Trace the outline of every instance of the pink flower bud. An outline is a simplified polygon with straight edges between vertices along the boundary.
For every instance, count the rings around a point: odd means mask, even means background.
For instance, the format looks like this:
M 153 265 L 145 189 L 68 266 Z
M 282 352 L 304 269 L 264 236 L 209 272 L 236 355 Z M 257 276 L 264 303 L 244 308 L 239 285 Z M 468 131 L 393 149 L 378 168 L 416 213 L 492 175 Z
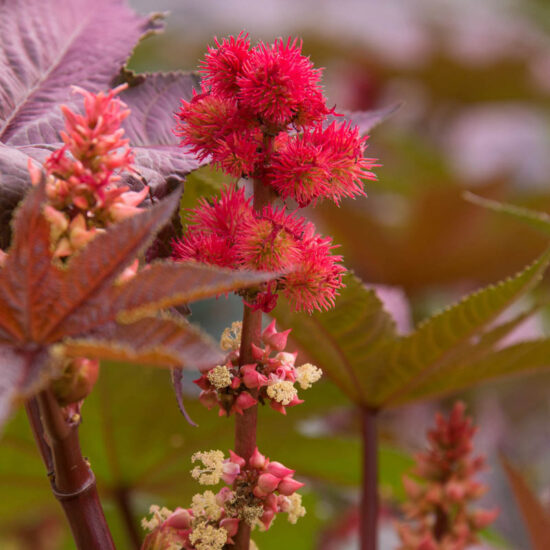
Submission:
M 232 379 L 230 388 L 231 387 L 233 389 L 238 389 L 241 384 L 241 378 L 236 376 L 235 375 Z
M 201 377 L 193 381 L 193 383 L 203 390 L 208 390 L 211 388 L 211 384 L 206 375 L 202 375 Z
M 286 415 L 286 411 L 285 406 L 278 402 L 272 399 L 269 399 L 269 405 L 276 411 L 284 415 Z
M 259 362 L 265 357 L 265 350 L 257 346 L 253 343 L 252 342 L 251 347 L 252 355 L 254 359 L 255 360 Z
M 235 412 L 242 415 L 244 410 L 253 406 L 258 402 L 255 398 L 253 398 L 251 394 L 247 392 L 241 392 L 235 401 L 231 409 L 231 412 Z
M 267 385 L 268 380 L 267 377 L 259 373 L 256 369 L 256 364 L 251 364 L 249 365 L 245 365 L 241 367 L 241 374 L 243 382 L 247 388 L 256 388 Z
M 238 530 L 239 522 L 239 518 L 225 518 L 220 521 L 220 527 L 224 528 L 227 531 L 228 537 L 232 537 L 236 535 Z
M 298 405 L 304 403 L 304 400 L 301 399 L 300 400 L 296 394 L 292 399 L 291 402 L 286 405 L 288 407 L 290 407 Z
M 229 450 L 230 460 L 231 462 L 236 464 L 241 468 L 243 468 L 246 464 L 246 463 L 245 459 L 236 454 L 233 450 Z
M 270 493 L 264 500 L 264 509 L 268 509 L 268 508 L 272 509 L 276 514 L 278 510 L 279 498 L 280 496 L 273 493 Z M 285 498 L 287 497 L 283 497 L 281 498 Z
M 465 488 L 464 484 L 456 481 L 447 483 L 445 487 L 445 493 L 452 501 L 459 502 L 464 499 L 465 493 Z
M 193 518 L 188 509 L 176 508 L 176 510 L 163 522 L 163 526 L 167 526 L 172 527 L 176 529 L 187 529 L 191 527 L 191 523 Z
M 222 469 L 223 473 L 222 478 L 225 483 L 231 486 L 240 473 L 241 469 L 239 465 L 231 461 L 227 461 L 223 463 Z
M 276 350 L 280 352 L 284 350 L 287 344 L 288 335 L 291 331 L 291 328 L 283 332 L 277 332 L 275 326 L 275 320 L 273 320 L 266 329 L 262 332 L 262 340 L 265 344 L 270 346 Z
M 279 478 L 283 478 L 287 476 L 291 476 L 296 472 L 288 468 L 279 462 L 274 461 L 267 464 L 267 472 L 274 475 Z
M 271 493 L 276 490 L 278 486 L 281 482 L 281 479 L 269 473 L 266 473 L 259 476 L 258 480 L 257 485 L 262 492 L 267 494 Z
M 262 454 L 259 451 L 257 447 L 256 447 L 249 460 L 249 464 L 252 468 L 260 470 L 263 469 L 266 463 L 266 457 Z
M 275 515 L 275 513 L 272 509 L 268 509 L 264 511 L 264 513 L 260 519 L 266 529 L 270 529 L 269 528 L 273 519 Z
M 292 495 L 296 491 L 305 485 L 305 484 L 298 481 L 290 477 L 287 477 L 280 481 L 278 488 L 279 493 L 288 496 Z

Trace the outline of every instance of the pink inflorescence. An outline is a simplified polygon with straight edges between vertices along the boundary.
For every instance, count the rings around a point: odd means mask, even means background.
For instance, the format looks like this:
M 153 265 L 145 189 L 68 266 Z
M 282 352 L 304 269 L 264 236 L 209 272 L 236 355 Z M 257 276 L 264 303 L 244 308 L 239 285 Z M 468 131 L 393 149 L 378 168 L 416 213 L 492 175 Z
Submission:
M 290 329 L 282 332 L 277 332 L 274 321 L 263 331 L 261 339 L 263 347 L 252 344 L 252 350 L 255 362 L 239 366 L 239 350 L 237 346 L 229 353 L 224 364 L 208 370 L 195 382 L 202 390 L 199 399 L 206 408 L 219 407 L 219 416 L 225 416 L 233 413 L 242 414 L 246 410 L 259 402 L 268 404 L 276 411 L 286 415 L 286 407 L 292 407 L 302 403 L 295 385 L 299 385 L 302 389 L 306 389 L 321 378 L 321 370 L 309 363 L 299 366 L 295 364 L 297 353 L 290 353 L 285 350 Z
M 84 114 L 75 113 L 65 105 L 61 107 L 65 120 L 65 130 L 60 133 L 65 145 L 50 154 L 45 163 L 47 173 L 46 190 L 48 203 L 44 211 L 51 224 L 58 257 L 67 257 L 90 241 L 98 231 L 112 223 L 131 216 L 139 211 L 138 205 L 143 201 L 148 192 L 147 186 L 139 192 L 129 191 L 128 187 L 118 185 L 123 171 L 132 171 L 133 155 L 121 125 L 130 112 L 122 101 L 115 96 L 128 86 L 122 85 L 106 93 L 102 92 L 95 94 L 77 87 L 73 90 L 84 96 Z M 39 174 L 34 174 L 33 181 L 39 181 Z
M 143 526 L 151 531 L 144 541 L 142 550 L 153 550 L 159 548 L 177 547 L 186 550 L 221 550 L 227 544 L 232 544 L 240 523 L 245 521 L 251 528 L 260 527 L 264 530 L 268 530 L 276 514 L 287 513 L 289 522 L 294 523 L 307 512 L 301 504 L 301 496 L 295 492 L 305 485 L 293 478 L 294 472 L 279 462 L 271 461 L 256 448 L 248 461 L 231 451 L 228 458 L 218 465 L 225 472 L 223 476 L 206 479 L 202 479 L 200 474 L 194 477 L 203 485 L 214 485 L 222 480 L 227 484 L 216 493 L 209 491 L 195 495 L 190 508 L 178 508 L 174 511 L 162 510 L 155 506 L 151 508 L 152 519 L 142 521 Z M 197 454 L 204 456 L 210 467 L 216 467 L 212 458 L 219 452 L 219 461 L 224 456 L 220 451 L 211 451 Z
M 328 122 L 328 116 L 335 113 L 327 107 L 320 83 L 321 73 L 301 51 L 301 42 L 279 39 L 269 46 L 261 42 L 253 48 L 247 35 L 216 41 L 216 46 L 209 48 L 201 67 L 204 88 L 189 101 L 182 101 L 176 132 L 182 143 L 203 160 L 209 158 L 219 169 L 236 178 L 247 177 L 263 183 L 278 197 L 295 201 L 301 208 L 327 198 L 339 204 L 342 198 L 364 195 L 362 179 L 376 179 L 371 169 L 375 160 L 364 158 L 366 138 L 360 136 L 358 129 L 345 122 Z M 230 186 L 211 202 L 202 200 L 192 214 L 190 226 L 184 238 L 174 244 L 174 259 L 193 260 L 238 269 L 257 269 L 289 272 L 288 276 L 282 277 L 254 297 L 250 305 L 267 312 L 275 306 L 278 292 L 283 291 L 297 310 L 311 311 L 331 307 L 342 282 L 341 256 L 333 255 L 331 240 L 317 235 L 312 224 L 289 214 L 282 208 L 265 207 L 256 211 L 242 191 Z
M 405 476 L 404 485 L 408 499 L 403 509 L 412 523 L 402 523 L 397 526 L 401 541 L 400 550 L 444 550 L 448 549 L 463 550 L 478 542 L 478 533 L 496 518 L 498 510 L 471 509 L 471 504 L 486 492 L 486 487 L 480 482 L 473 479 L 474 475 L 484 468 L 484 457 L 471 457 L 473 448 L 472 439 L 476 431 L 470 418 L 464 415 L 465 405 L 457 401 L 449 418 L 445 419 L 439 413 L 436 417 L 436 427 L 428 432 L 430 447 L 426 452 L 416 455 L 417 464 L 413 472 L 417 481 Z
M 74 91 L 84 96 L 84 114 L 75 113 L 68 107 L 63 104 L 62 109 L 65 119 L 65 130 L 60 133 L 65 145 L 52 153 L 45 162 L 48 173 L 58 179 L 60 188 L 50 193 L 57 202 L 71 204 L 82 210 L 89 210 L 113 202 L 128 189 L 114 186 L 120 179 L 120 172 L 132 170 L 133 155 L 121 125 L 123 121 L 130 113 L 125 104 L 115 96 L 128 86 L 122 85 L 106 93 L 102 92 L 95 94 L 75 86 Z

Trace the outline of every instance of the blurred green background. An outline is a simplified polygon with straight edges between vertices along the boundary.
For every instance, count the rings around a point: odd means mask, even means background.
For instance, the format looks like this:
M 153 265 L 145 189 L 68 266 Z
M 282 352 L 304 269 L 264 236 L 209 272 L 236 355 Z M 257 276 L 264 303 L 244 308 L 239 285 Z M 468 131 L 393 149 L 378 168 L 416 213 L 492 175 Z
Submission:
M 379 181 L 367 183 L 368 199 L 348 200 L 340 207 L 325 205 L 309 213 L 323 232 L 333 235 L 346 261 L 366 282 L 399 287 L 391 296 L 405 327 L 471 290 L 514 273 L 530 261 L 548 244 L 546 240 L 514 220 L 486 211 L 463 200 L 465 191 L 550 212 L 550 5 L 547 1 L 463 0 L 263 0 L 256 2 L 241 0 L 164 1 L 132 0 L 131 4 L 140 12 L 171 10 L 165 33 L 146 39 L 136 50 L 129 66 L 137 71 L 194 69 L 212 39 L 247 30 L 254 41 L 293 36 L 304 38 L 304 52 L 325 69 L 324 82 L 329 102 L 341 110 L 367 110 L 403 103 L 398 112 L 371 133 L 368 155 L 380 159 Z M 124 531 L 121 510 L 130 505 L 136 518 L 143 516 L 151 503 L 183 507 L 198 489 L 189 476 L 191 454 L 198 449 L 231 448 L 232 423 L 198 407 L 189 389 L 189 409 L 200 428 L 189 427 L 178 413 L 167 372 L 104 364 L 99 385 L 83 408 L 82 445 L 96 473 L 119 549 L 133 548 Z M 280 548 L 335 550 L 354 549 L 360 454 L 356 420 L 344 397 L 327 381 L 308 391 L 305 405 L 290 410 L 287 418 L 262 409 L 259 435 L 263 452 L 293 468 L 309 483 L 305 501 L 309 514 L 294 528 L 279 517 L 270 533 L 253 536 L 261 550 Z M 492 469 L 484 478 L 491 488 L 484 502 L 501 507 L 501 515 L 484 547 L 528 548 L 526 536 L 495 456 L 502 449 L 520 464 L 543 501 L 550 502 L 550 444 L 548 375 L 488 385 L 460 397 L 468 402 L 480 428 L 476 441 L 478 451 L 488 454 Z M 40 463 L 23 414 L 10 424 L 0 450 L 0 548 L 8 550 L 72 549 Z M 412 464 L 411 453 L 422 447 L 424 433 L 436 409 L 445 409 L 450 402 L 424 404 L 383 415 L 381 425 L 381 490 L 384 498 L 381 549 L 390 550 L 397 547 L 390 520 L 402 495 L 401 474 Z M 238 300 L 208 302 L 193 307 L 193 318 L 216 336 L 241 314 Z M 544 333 L 547 322 L 543 314 L 529 322 L 515 338 L 531 338 Z

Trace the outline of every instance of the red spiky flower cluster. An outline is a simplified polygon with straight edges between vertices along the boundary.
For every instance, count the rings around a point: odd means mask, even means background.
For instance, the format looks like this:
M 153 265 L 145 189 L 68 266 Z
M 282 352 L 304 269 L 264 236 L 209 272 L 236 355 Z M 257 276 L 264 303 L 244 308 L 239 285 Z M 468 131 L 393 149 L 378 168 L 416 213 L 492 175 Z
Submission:
M 270 189 L 273 195 L 293 200 L 301 207 L 328 198 L 337 203 L 343 198 L 364 194 L 362 179 L 374 179 L 373 160 L 364 158 L 365 140 L 356 128 L 345 122 L 327 124 L 327 118 L 334 111 L 327 108 L 320 84 L 321 70 L 314 68 L 312 62 L 301 53 L 301 43 L 279 39 L 269 46 L 261 42 L 252 48 L 247 35 L 216 41 L 216 47 L 210 48 L 202 63 L 203 89 L 188 102 L 183 101 L 176 133 L 200 159 L 210 158 L 217 167 L 235 178 L 249 177 Z M 318 236 L 312 223 L 288 214 L 284 208 L 276 209 L 269 206 L 255 210 L 242 191 L 232 186 L 222 191 L 221 197 L 210 202 L 202 200 L 192 214 L 186 237 L 174 245 L 174 259 L 193 260 L 231 268 L 288 271 L 288 275 L 269 285 L 250 300 L 256 308 L 269 311 L 276 305 L 277 291 L 283 291 L 297 310 L 327 309 L 332 306 L 345 270 L 340 264 L 341 257 L 332 255 L 332 240 Z
M 405 476 L 404 485 L 408 498 L 404 508 L 405 513 L 415 524 L 398 524 L 398 530 L 401 540 L 400 550 L 463 550 L 478 541 L 477 533 L 497 517 L 497 510 L 471 509 L 470 504 L 484 494 L 486 487 L 480 482 L 473 479 L 474 475 L 484 468 L 484 457 L 471 457 L 473 448 L 472 439 L 477 429 L 469 418 L 464 415 L 465 407 L 463 403 L 457 401 L 448 420 L 439 414 L 436 415 L 436 427 L 428 432 L 430 447 L 426 452 L 416 455 L 417 464 L 413 472 L 418 478 L 418 482 Z

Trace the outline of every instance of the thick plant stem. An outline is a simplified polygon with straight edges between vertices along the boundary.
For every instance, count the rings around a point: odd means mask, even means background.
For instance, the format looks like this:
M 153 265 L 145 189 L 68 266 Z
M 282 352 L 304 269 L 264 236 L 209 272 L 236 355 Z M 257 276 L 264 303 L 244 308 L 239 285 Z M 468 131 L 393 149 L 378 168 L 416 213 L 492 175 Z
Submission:
M 256 405 L 245 410 L 242 415 L 236 415 L 235 428 L 235 452 L 246 460 L 250 458 L 256 446 L 256 434 L 258 407 Z M 262 312 L 253 310 L 245 304 L 244 309 L 240 353 L 240 365 L 250 364 L 255 362 L 252 352 L 252 343 L 258 345 L 260 341 L 262 325 Z M 272 190 L 260 181 L 254 181 L 254 208 L 258 211 L 271 202 L 272 196 Z M 237 535 L 234 536 L 233 550 L 249 550 L 251 527 L 241 520 Z
M 250 458 L 256 446 L 256 433 L 258 406 L 256 405 L 244 410 L 242 415 L 236 415 L 235 426 L 235 453 L 247 460 Z M 245 305 L 244 309 L 241 344 L 240 359 L 240 364 L 243 365 L 254 361 L 251 355 L 251 343 L 258 343 L 260 338 L 261 331 L 262 315 L 261 311 L 252 311 L 252 309 Z M 236 550 L 249 550 L 251 527 L 245 522 L 241 520 L 237 534 L 234 537 L 234 543 L 233 548 Z
M 377 427 L 376 423 L 377 415 L 376 411 L 366 407 L 360 408 L 361 420 L 361 431 L 363 454 L 363 466 L 362 487 L 360 509 L 360 521 L 359 525 L 360 547 L 361 550 L 377 550 L 378 500 L 378 462 Z
M 27 412 L 36 441 L 47 469 L 54 495 L 60 503 L 68 520 L 77 550 L 114 550 L 115 547 L 104 516 L 97 492 L 94 474 L 81 453 L 77 426 L 69 423 L 65 418 L 62 410 L 50 389 L 46 389 L 27 404 Z

